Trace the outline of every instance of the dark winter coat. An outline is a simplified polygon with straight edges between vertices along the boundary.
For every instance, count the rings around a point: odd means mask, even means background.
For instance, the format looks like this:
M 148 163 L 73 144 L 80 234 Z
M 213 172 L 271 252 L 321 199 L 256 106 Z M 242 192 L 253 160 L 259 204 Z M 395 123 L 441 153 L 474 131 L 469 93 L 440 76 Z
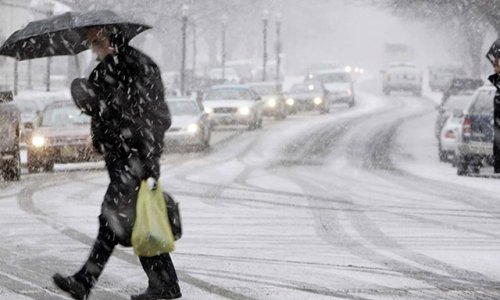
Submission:
M 88 85 L 95 97 L 94 105 L 89 109 L 83 111 L 92 117 L 91 127 L 92 139 L 95 148 L 103 154 L 111 181 L 102 206 L 102 216 L 108 221 L 110 226 L 119 237 L 121 244 L 128 245 L 130 236 L 135 218 L 135 208 L 138 188 L 141 180 L 151 177 L 158 179 L 160 175 L 159 159 L 163 150 L 164 133 L 171 126 L 171 119 L 168 107 L 164 99 L 164 91 L 159 68 L 148 56 L 129 46 L 122 46 L 116 55 L 109 55 L 101 61 L 89 76 Z
M 157 160 L 163 151 L 163 139 L 165 131 L 170 127 L 171 119 L 167 104 L 164 100 L 164 90 L 159 69 L 151 59 L 139 51 L 129 46 L 123 46 L 117 55 L 109 55 L 94 69 L 89 78 L 89 84 L 96 95 L 99 107 L 92 112 L 92 135 L 94 146 L 104 154 L 108 170 L 126 165 L 132 169 L 133 174 L 143 179 L 150 177 L 159 178 L 159 168 Z

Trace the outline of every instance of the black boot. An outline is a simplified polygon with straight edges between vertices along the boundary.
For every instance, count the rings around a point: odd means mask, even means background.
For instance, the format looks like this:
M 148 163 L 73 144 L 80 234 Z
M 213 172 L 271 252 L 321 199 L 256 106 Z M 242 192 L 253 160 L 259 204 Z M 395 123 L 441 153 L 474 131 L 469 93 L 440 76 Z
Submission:
M 150 257 L 139 257 L 141 264 L 149 279 L 149 284 L 147 290 L 143 294 L 132 296 L 130 300 L 149 300 L 172 299 L 180 298 L 182 296 L 178 282 L 177 275 L 169 254 L 165 253 L 158 256 Z
M 153 300 L 174 299 L 181 298 L 182 296 L 178 283 L 175 283 L 175 284 L 169 287 L 165 287 L 161 289 L 154 289 L 150 287 L 142 294 L 136 295 L 131 296 L 131 300 Z
M 68 293 L 75 299 L 80 300 L 87 300 L 90 293 L 90 288 L 83 283 L 77 280 L 75 276 L 71 276 L 65 277 L 57 273 L 53 277 L 54 283 L 62 290 Z

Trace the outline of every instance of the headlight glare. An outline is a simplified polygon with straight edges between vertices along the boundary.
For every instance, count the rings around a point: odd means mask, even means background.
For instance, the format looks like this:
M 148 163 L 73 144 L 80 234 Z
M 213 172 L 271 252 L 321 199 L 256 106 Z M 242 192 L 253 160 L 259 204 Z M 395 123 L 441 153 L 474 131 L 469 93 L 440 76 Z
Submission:
M 32 145 L 36 147 L 41 147 L 45 145 L 46 141 L 44 137 L 42 136 L 34 136 L 32 139 Z
M 239 113 L 243 115 L 247 115 L 250 114 L 250 108 L 248 107 L 240 107 L 238 111 Z
M 323 101 L 324 100 L 320 97 L 315 97 L 314 100 L 313 100 L 316 105 L 320 105 Z
M 286 100 L 286 104 L 290 106 L 293 106 L 295 101 L 294 100 L 293 98 L 289 98 Z
M 187 131 L 190 133 L 197 133 L 199 130 L 199 125 L 194 123 L 189 125 L 188 124 Z
M 277 103 L 276 99 L 273 98 L 268 101 L 268 106 L 272 108 L 276 107 Z

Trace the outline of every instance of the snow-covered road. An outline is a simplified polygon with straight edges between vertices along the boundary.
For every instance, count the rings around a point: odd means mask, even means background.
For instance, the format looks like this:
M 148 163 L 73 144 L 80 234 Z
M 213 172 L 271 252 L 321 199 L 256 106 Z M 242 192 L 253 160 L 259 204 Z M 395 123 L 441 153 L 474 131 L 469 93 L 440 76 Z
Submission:
M 438 162 L 435 138 L 433 134 L 435 102 L 428 97 L 418 98 L 405 95 L 382 96 L 377 82 L 365 82 L 357 94 L 358 105 L 352 109 L 337 107 L 328 115 L 306 114 L 293 116 L 279 122 L 268 120 L 259 131 L 216 132 L 216 143 L 208 154 L 169 155 L 165 158 L 162 170 L 162 183 L 181 204 L 185 232 L 173 255 L 185 299 L 500 299 L 500 234 L 498 184 L 497 179 L 458 177 L 451 166 Z M 68 299 L 53 286 L 50 276 L 55 272 L 71 273 L 77 270 L 86 257 L 97 229 L 97 217 L 107 182 L 107 174 L 100 169 L 73 170 L 49 174 L 24 175 L 20 183 L 0 184 L 0 299 Z M 92 295 L 91 299 L 125 299 L 147 287 L 146 277 L 130 249 L 117 248 Z

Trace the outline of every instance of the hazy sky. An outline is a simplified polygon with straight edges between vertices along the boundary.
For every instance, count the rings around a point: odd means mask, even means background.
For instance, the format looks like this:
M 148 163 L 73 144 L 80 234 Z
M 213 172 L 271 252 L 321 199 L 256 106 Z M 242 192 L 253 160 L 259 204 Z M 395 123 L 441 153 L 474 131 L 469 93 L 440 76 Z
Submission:
M 393 16 L 386 11 L 369 6 L 343 4 L 343 1 L 311 1 L 299 0 L 293 5 L 285 6 L 283 27 L 285 43 L 284 48 L 287 55 L 288 68 L 295 66 L 304 66 L 317 60 L 338 61 L 353 64 L 375 69 L 381 67 L 384 46 L 385 42 L 404 42 L 415 46 L 416 61 L 422 64 L 430 63 L 447 57 L 445 45 L 442 41 L 443 37 L 438 30 L 430 34 L 428 25 L 412 21 L 405 22 L 401 19 Z

